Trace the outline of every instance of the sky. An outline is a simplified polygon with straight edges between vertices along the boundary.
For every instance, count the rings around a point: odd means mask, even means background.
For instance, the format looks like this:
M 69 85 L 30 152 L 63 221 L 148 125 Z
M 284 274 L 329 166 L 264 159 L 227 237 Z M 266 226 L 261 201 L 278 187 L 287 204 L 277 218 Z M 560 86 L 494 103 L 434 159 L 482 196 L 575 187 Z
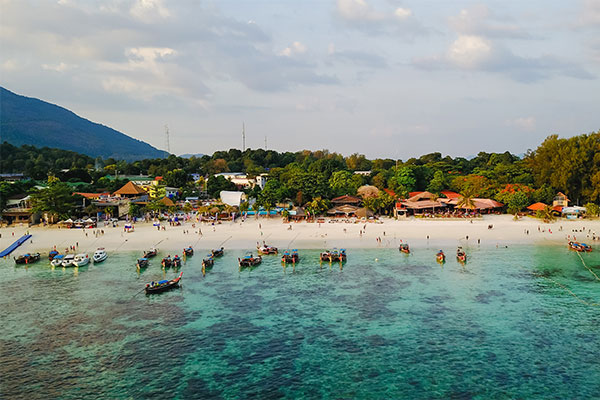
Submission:
M 0 0 L 0 85 L 14 92 L 58 104 L 84 117 L 166 150 L 165 126 L 168 126 L 172 154 L 212 152 L 242 147 L 242 128 L 245 124 L 246 147 L 289 151 L 326 149 L 346 155 L 355 153 L 404 160 L 437 151 L 450 156 L 472 156 L 481 151 L 522 153 L 535 148 L 551 133 L 566 137 L 600 130 L 600 0 L 457 1 L 453 0 L 264 0 L 260 1 L 124 0 Z

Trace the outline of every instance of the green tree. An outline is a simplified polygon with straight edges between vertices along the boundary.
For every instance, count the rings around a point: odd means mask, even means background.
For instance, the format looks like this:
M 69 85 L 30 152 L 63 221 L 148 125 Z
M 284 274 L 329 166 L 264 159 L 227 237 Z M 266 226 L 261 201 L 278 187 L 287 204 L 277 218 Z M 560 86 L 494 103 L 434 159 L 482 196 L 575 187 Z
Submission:
M 60 181 L 53 177 L 49 177 L 48 182 L 48 187 L 35 192 L 31 194 L 32 208 L 34 212 L 44 213 L 48 214 L 50 221 L 55 223 L 57 218 L 67 218 L 74 210 L 76 206 L 80 202 L 81 196 L 73 196 L 70 187 L 65 183 Z
M 328 210 L 330 205 L 329 201 L 320 197 L 316 197 L 310 201 L 306 204 L 306 208 L 309 213 L 313 215 L 320 215 L 324 213 Z
M 599 217 L 600 215 L 600 207 L 598 204 L 592 203 L 591 202 L 586 204 L 585 203 L 586 213 L 587 215 L 593 217 Z
M 394 175 L 389 179 L 388 184 L 389 188 L 391 189 L 400 196 L 405 197 L 409 194 L 408 193 L 414 190 L 417 181 L 415 175 L 413 171 L 410 167 L 401 167 L 396 170 Z
M 363 184 L 363 180 L 361 176 L 350 172 L 345 170 L 341 170 L 339 171 L 333 172 L 329 180 L 329 186 L 332 192 L 335 196 L 348 195 L 355 195 L 358 188 Z
M 438 170 L 434 172 L 433 178 L 430 182 L 427 188 L 427 192 L 428 191 L 435 194 L 440 195 L 441 191 L 445 189 L 447 185 L 446 179 L 443 171 L 439 170 Z
M 218 198 L 221 191 L 226 190 L 236 190 L 237 188 L 235 184 L 222 176 L 210 176 L 207 181 L 207 190 L 211 198 Z
M 190 179 L 189 175 L 182 169 L 174 169 L 176 170 L 169 171 L 165 174 L 164 179 L 166 186 L 180 188 L 184 187 L 188 183 Z
M 507 208 L 508 213 L 512 214 L 516 214 L 524 208 L 529 204 L 529 200 L 527 195 L 523 191 L 519 191 L 512 194 L 509 199 L 508 203 Z

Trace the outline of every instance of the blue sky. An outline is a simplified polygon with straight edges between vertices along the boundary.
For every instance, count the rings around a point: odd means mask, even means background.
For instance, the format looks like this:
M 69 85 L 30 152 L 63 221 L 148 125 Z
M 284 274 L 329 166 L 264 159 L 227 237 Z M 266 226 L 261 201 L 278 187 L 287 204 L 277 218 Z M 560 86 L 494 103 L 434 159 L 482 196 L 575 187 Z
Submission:
M 348 155 L 357 152 L 372 157 L 408 158 L 435 151 L 454 156 L 469 156 L 481 151 L 511 151 L 519 154 L 537 146 L 549 134 L 568 136 L 600 130 L 598 106 L 600 83 L 600 0 L 546 1 L 439 1 L 353 0 L 309 1 L 176 1 L 160 0 L 54 1 L 0 0 L 0 82 L 11 91 L 62 105 L 87 118 L 165 149 L 164 126 L 169 125 L 172 153 L 206 153 L 241 146 L 241 123 L 246 125 L 247 147 L 263 147 L 266 135 L 268 148 L 279 150 L 327 149 Z

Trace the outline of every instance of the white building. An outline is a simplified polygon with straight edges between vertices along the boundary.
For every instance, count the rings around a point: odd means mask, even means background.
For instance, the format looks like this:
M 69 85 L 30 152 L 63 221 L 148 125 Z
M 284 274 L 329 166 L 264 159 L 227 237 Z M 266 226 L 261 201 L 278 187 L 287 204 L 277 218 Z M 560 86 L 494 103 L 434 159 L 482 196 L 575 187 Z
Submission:
M 266 183 L 266 176 L 264 179 L 263 187 L 259 182 L 259 177 L 263 177 L 261 176 L 254 178 L 250 178 L 245 174 L 241 172 L 227 172 L 225 173 L 214 174 L 215 177 L 222 176 L 233 183 L 239 188 L 243 188 L 245 189 L 252 188 L 258 184 L 262 189 L 264 187 L 264 183 Z M 262 178 L 260 178 L 260 179 L 262 183 Z

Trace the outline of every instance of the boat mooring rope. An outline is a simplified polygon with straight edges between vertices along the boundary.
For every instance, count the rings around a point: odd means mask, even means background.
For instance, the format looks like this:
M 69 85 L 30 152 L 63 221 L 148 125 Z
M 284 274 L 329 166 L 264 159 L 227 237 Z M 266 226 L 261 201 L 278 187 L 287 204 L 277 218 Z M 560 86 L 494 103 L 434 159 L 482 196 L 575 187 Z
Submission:
M 566 291 L 580 302 L 588 306 L 596 307 L 600 307 L 600 303 L 591 303 L 587 301 L 582 299 L 578 296 L 572 291 L 568 288 L 560 283 L 550 278 L 546 277 L 542 275 L 536 275 L 542 277 L 546 279 L 565 290 Z
M 600 281 L 600 279 L 596 273 L 594 272 L 588 267 L 583 259 L 583 258 L 579 252 L 577 252 L 577 254 L 581 260 L 584 266 L 596 279 L 596 280 Z

